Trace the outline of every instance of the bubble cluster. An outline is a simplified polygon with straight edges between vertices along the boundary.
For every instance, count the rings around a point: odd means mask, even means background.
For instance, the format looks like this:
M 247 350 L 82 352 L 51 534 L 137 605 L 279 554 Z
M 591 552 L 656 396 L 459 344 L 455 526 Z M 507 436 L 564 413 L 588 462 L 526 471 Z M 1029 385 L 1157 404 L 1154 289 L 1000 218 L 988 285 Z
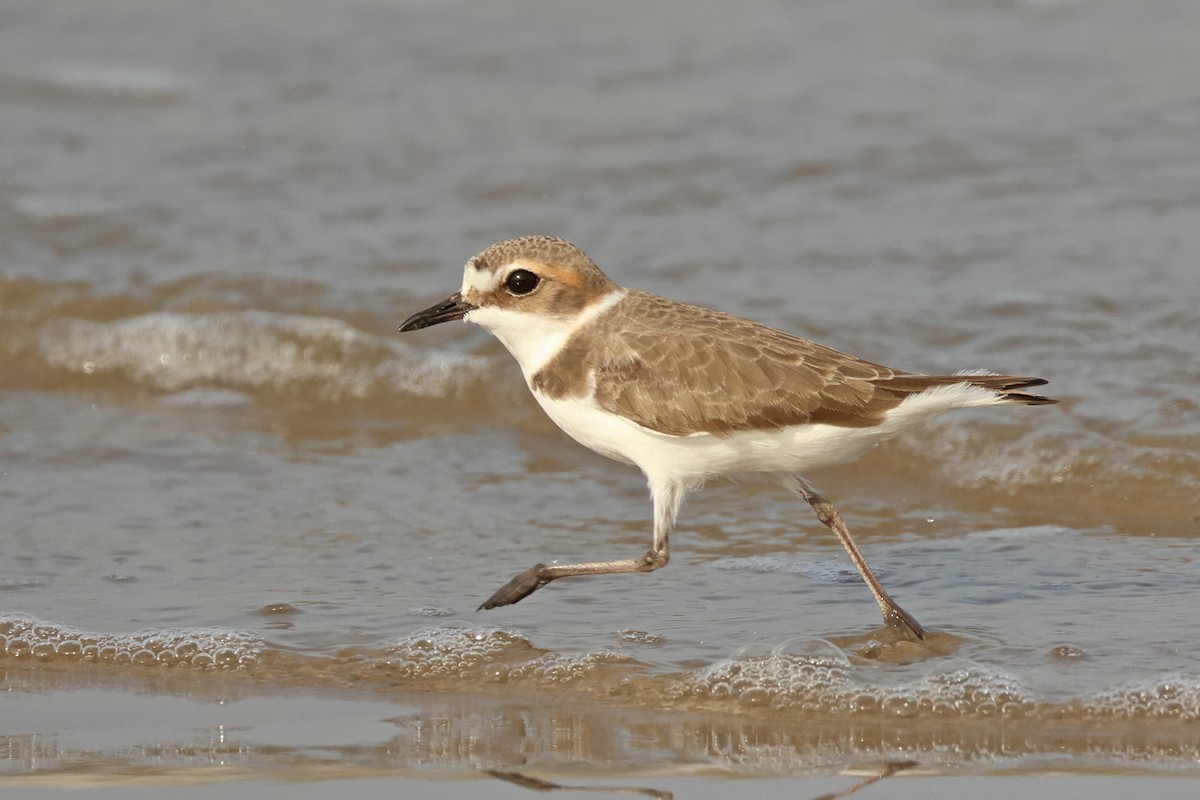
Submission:
M 498 680 L 530 680 L 539 685 L 571 683 L 582 680 L 606 664 L 619 664 L 629 662 L 628 657 L 615 650 L 601 650 L 575 654 L 549 653 L 515 666 L 503 666 L 493 671 L 493 679 Z
M 1152 682 L 1132 684 L 1105 691 L 1080 704 L 1079 710 L 1083 716 L 1094 719 L 1136 720 L 1140 719 L 1173 720 L 1185 722 L 1200 722 L 1200 676 L 1170 675 Z
M 143 629 L 131 634 L 94 633 L 20 614 L 0 614 L 0 658 L 43 661 L 86 662 L 117 665 L 194 667 L 208 669 L 237 669 L 250 667 L 258 662 L 265 645 L 262 639 L 251 633 L 230 629 L 206 628 Z
M 646 698 L 683 708 L 798 714 L 816 720 L 877 722 L 906 719 L 958 724 L 992 720 L 1122 725 L 1131 721 L 1193 725 L 1200 721 L 1200 675 L 1164 674 L 1085 695 L 1055 700 L 1036 693 L 1003 669 L 960 658 L 938 658 L 901 664 L 882 663 L 822 639 L 795 639 L 773 647 L 753 645 L 709 666 L 671 674 L 645 674 L 646 666 L 616 647 L 573 653 L 539 648 L 517 629 L 454 622 L 420 629 L 376 648 L 350 648 L 334 656 L 282 661 L 259 636 L 245 631 L 215 628 L 143 629 L 130 634 L 93 633 L 23 614 L 1 614 L 0 619 L 0 664 L 16 662 L 141 667 L 191 667 L 203 670 L 277 670 L 273 679 L 324 682 L 377 690 L 398 686 L 435 689 L 494 686 L 510 690 L 563 690 Z
M 845 652 L 824 640 L 795 640 L 766 651 L 759 648 L 745 650 L 724 661 L 683 677 L 669 691 L 674 698 L 733 702 L 741 706 L 800 710 L 811 714 L 835 716 L 933 717 L 1020 718 L 1034 714 L 1039 707 L 1039 699 L 1004 671 L 972 663 L 935 671 L 913 681 L 893 684 L 877 684 L 870 679 L 871 673 L 855 666 Z
M 799 708 L 815 712 L 828 710 L 832 698 L 843 696 L 853 689 L 853 668 L 845 654 L 833 645 L 819 640 L 797 640 L 766 651 L 760 648 L 746 648 L 728 659 L 687 675 L 668 691 L 676 699 L 692 698 L 732 702 L 748 706 L 768 706 L 778 708 Z
M 484 676 L 489 667 L 507 661 L 522 661 L 538 654 L 529 640 L 515 630 L 499 627 L 451 624 L 420 629 L 385 645 L 382 656 L 371 663 L 372 668 L 408 678 L 458 678 Z
M 632 644 L 642 644 L 655 645 L 664 643 L 667 640 L 665 636 L 638 629 L 622 629 L 617 632 L 621 642 Z
M 602 664 L 626 662 L 628 658 L 614 649 L 574 654 L 545 651 L 537 648 L 525 637 L 511 628 L 453 624 L 424 628 L 387 644 L 382 657 L 371 660 L 369 667 L 374 673 L 421 680 L 438 679 L 470 679 L 496 683 L 527 681 L 536 684 L 558 684 L 580 680 Z
M 914 706 L 914 716 L 924 711 L 940 717 L 959 716 L 978 718 L 1000 717 L 1007 719 L 1025 718 L 1036 714 L 1042 709 L 1042 701 L 1014 677 L 997 668 L 976 664 L 970 664 L 957 669 L 929 674 L 913 687 L 900 687 L 891 691 L 893 701 L 906 695 Z

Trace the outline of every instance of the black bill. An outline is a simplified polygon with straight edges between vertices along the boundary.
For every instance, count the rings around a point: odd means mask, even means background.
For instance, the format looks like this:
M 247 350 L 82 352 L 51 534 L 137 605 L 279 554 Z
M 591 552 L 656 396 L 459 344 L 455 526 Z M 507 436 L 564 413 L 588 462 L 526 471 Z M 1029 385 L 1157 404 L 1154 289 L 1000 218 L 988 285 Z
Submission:
M 404 332 L 417 330 L 448 321 L 460 320 L 469 312 L 477 307 L 462 300 L 461 293 L 456 293 L 444 301 L 412 315 L 400 325 L 399 331 Z

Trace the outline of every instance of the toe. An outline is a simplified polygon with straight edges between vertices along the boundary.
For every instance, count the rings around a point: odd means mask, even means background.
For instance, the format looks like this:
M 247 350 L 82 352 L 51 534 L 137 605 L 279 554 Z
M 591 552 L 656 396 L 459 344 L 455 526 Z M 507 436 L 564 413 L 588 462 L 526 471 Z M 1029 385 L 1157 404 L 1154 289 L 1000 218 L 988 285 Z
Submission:
M 545 564 L 538 564 L 533 567 L 518 574 L 498 590 L 489 598 L 479 606 L 479 610 L 485 610 L 507 605 L 515 604 L 552 580 L 544 576 Z

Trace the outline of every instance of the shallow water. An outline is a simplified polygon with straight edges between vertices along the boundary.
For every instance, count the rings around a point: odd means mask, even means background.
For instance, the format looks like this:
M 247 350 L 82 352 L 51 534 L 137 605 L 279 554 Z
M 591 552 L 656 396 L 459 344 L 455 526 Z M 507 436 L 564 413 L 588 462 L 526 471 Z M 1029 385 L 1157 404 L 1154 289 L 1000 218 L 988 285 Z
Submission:
M 293 777 L 337 763 L 341 779 L 387 770 L 460 777 L 480 769 L 592 774 L 806 775 L 905 758 L 932 772 L 1124 769 L 1195 773 L 1200 751 L 1200 653 L 1192 608 L 1200 598 L 1199 165 L 1194 141 L 1200 115 L 1199 7 L 1190 2 L 937 3 L 608 5 L 355 2 L 344 3 L 7 3 L 0 13 L 0 624 L 0 771 L 12 778 L 150 774 L 190 784 L 218 779 L 215 768 Z M 582 245 L 617 282 L 736 312 L 889 365 L 933 373 L 976 367 L 1047 377 L 1059 407 L 1000 409 L 945 417 L 846 466 L 808 477 L 836 502 L 886 585 L 935 634 L 925 647 L 890 641 L 834 538 L 790 496 L 755 486 L 715 484 L 688 499 L 665 571 L 559 582 L 516 606 L 478 613 L 478 602 L 533 562 L 635 556 L 650 543 L 650 502 L 637 472 L 578 448 L 540 414 L 510 358 L 483 331 L 456 325 L 400 336 L 398 322 L 458 287 L 462 262 L 489 243 L 528 231 L 561 235 Z

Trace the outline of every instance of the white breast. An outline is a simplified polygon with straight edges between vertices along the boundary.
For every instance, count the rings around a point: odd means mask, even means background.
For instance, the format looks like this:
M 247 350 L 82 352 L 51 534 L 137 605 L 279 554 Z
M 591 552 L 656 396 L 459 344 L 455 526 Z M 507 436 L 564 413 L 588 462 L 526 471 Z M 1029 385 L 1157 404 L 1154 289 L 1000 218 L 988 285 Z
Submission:
M 618 289 L 589 304 L 577 315 L 570 317 L 557 317 L 489 306 L 481 307 L 471 311 L 464 317 L 467 321 L 482 326 L 494 335 L 517 360 L 528 384 L 534 374 L 561 350 L 571 336 L 625 297 L 626 290 Z

